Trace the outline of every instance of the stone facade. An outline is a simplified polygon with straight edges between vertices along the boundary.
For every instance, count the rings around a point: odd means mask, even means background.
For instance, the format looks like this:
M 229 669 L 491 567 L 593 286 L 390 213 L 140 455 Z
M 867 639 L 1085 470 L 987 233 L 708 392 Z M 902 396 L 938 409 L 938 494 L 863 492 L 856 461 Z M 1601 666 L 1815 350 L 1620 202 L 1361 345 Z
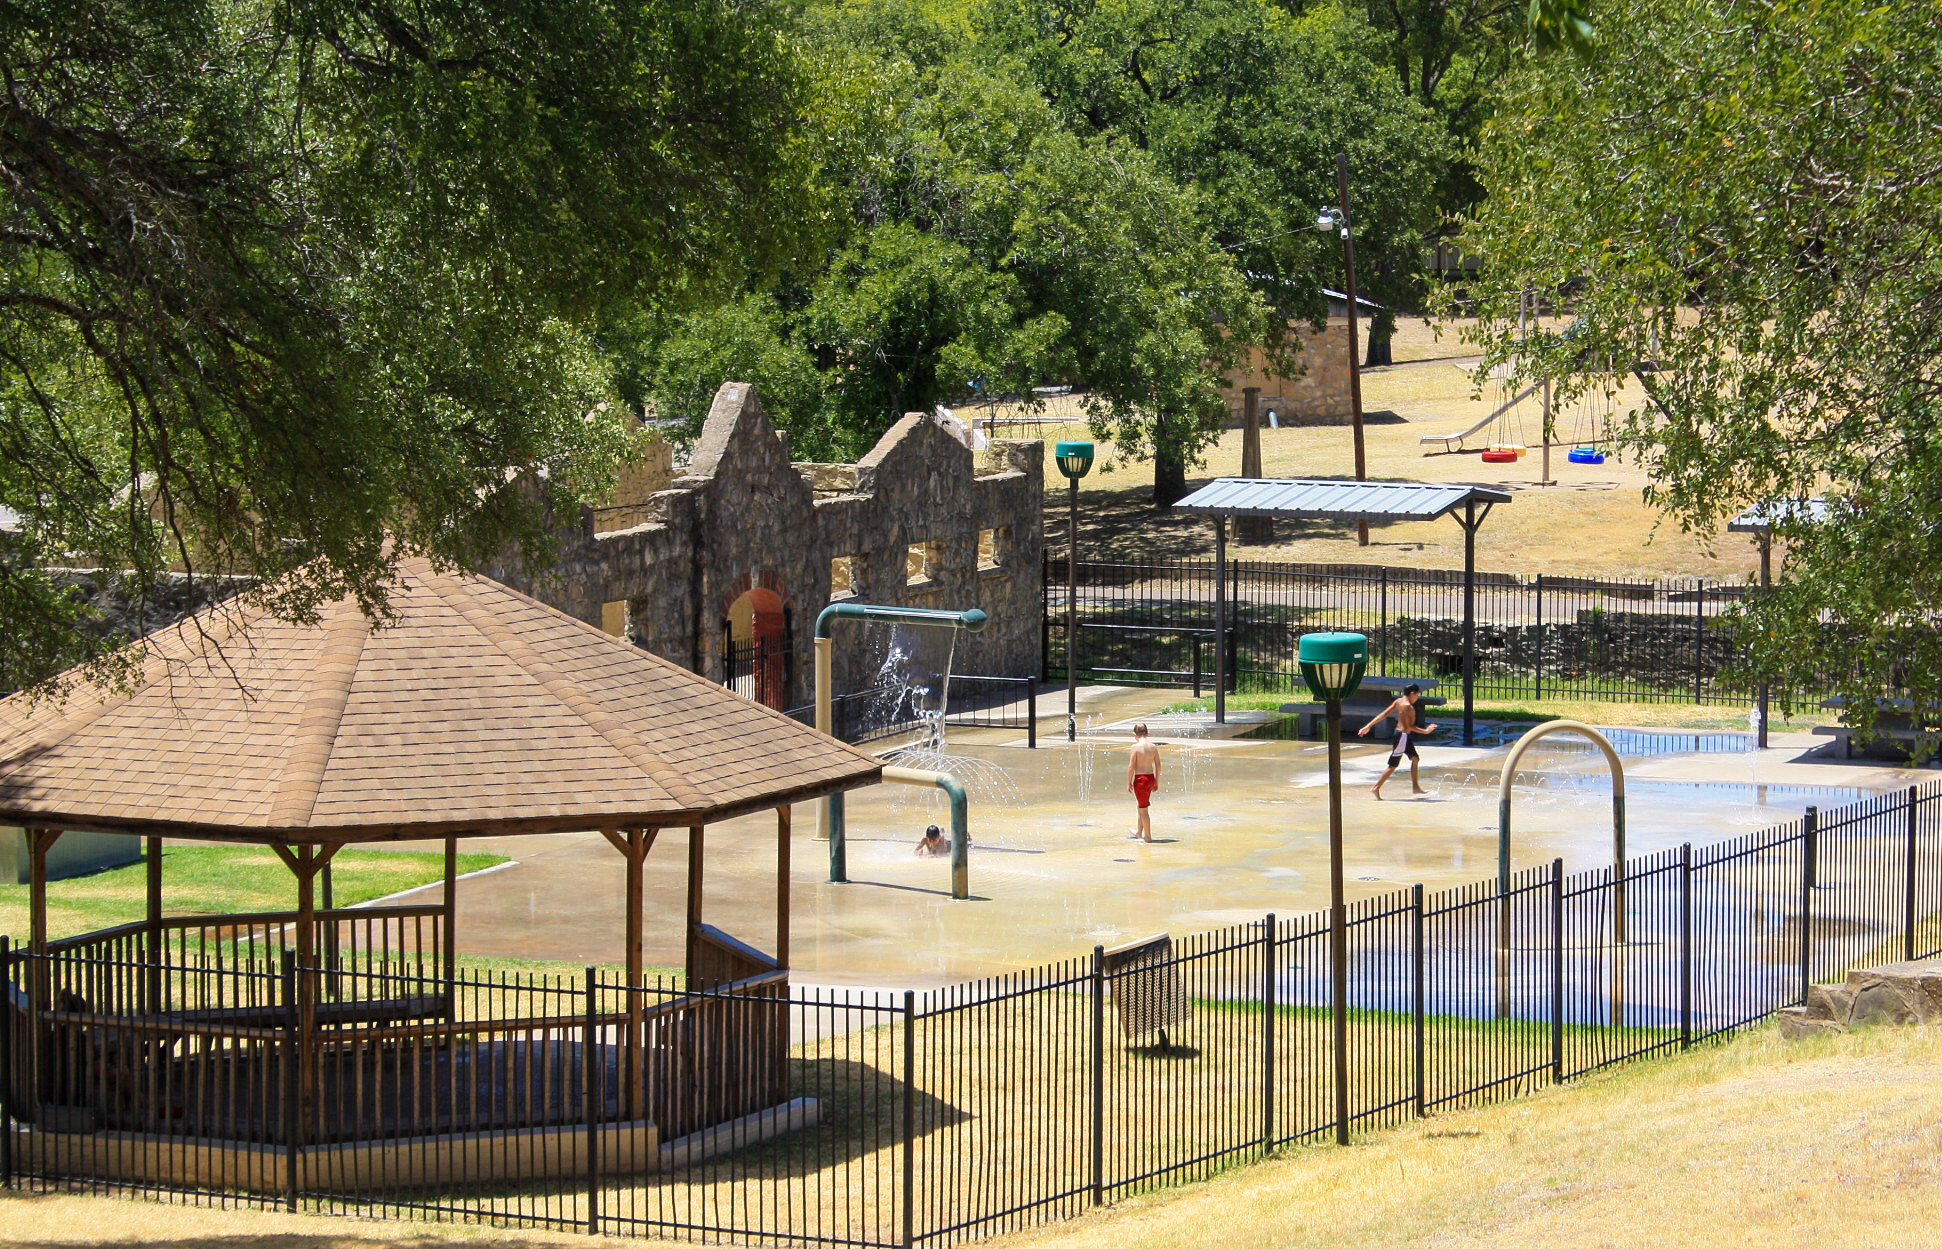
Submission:
M 983 633 L 959 638 L 955 666 L 959 672 L 1023 676 L 1038 672 L 1041 605 L 1043 443 L 995 439 L 979 465 L 967 445 L 929 417 L 908 414 L 856 465 L 792 463 L 750 384 L 730 382 L 719 390 L 686 470 L 643 502 L 641 523 L 614 529 L 588 512 L 579 526 L 561 534 L 558 562 L 536 578 L 511 565 L 492 570 L 492 575 L 696 672 L 722 678 L 727 650 L 752 629 L 780 640 L 781 652 L 762 697 L 785 707 L 805 706 L 812 698 L 814 620 L 840 589 L 865 602 L 954 609 L 983 608 L 991 619 Z M 866 648 L 843 634 L 838 642 L 837 691 L 861 688 L 876 667 Z
M 1332 316 L 1324 330 L 1317 332 L 1304 322 L 1291 323 L 1290 330 L 1301 343 L 1296 376 L 1282 376 L 1273 370 L 1263 349 L 1251 349 L 1243 365 L 1225 373 L 1231 422 L 1240 421 L 1243 387 L 1260 387 L 1259 409 L 1263 428 L 1268 426 L 1267 412 L 1274 411 L 1283 425 L 1346 425 L 1352 420 L 1347 316 Z

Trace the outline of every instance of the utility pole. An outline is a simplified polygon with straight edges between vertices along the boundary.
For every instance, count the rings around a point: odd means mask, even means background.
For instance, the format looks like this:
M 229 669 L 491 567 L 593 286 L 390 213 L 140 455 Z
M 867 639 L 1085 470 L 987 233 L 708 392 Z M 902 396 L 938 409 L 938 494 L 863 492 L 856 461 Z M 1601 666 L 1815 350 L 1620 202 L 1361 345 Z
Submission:
M 1340 223 L 1345 259 L 1345 291 L 1347 299 L 1348 359 L 1355 476 L 1358 483 L 1367 479 L 1359 372 L 1360 363 L 1357 322 L 1358 305 L 1355 276 L 1352 221 L 1349 208 L 1348 155 L 1338 152 L 1337 162 Z M 1359 519 L 1357 523 L 1358 545 L 1368 546 L 1369 536 L 1367 519 Z

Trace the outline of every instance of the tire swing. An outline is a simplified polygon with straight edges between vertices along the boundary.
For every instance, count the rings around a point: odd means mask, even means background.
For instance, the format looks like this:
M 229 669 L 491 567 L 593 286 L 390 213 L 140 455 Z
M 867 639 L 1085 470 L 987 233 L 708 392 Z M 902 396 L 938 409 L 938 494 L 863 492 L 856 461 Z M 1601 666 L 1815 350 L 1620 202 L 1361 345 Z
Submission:
M 1519 457 L 1517 451 L 1508 447 L 1493 447 L 1482 451 L 1481 456 L 1482 462 L 1496 464 L 1515 463 Z

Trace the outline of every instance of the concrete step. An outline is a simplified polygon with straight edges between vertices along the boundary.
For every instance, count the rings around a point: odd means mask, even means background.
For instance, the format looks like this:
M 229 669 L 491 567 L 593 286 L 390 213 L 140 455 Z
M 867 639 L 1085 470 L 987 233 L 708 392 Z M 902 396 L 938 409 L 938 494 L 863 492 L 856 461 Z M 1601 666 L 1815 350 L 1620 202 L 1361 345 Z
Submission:
M 1799 1006 L 1782 1007 L 1777 1014 L 1781 1035 L 1789 1040 L 1840 1032 L 1844 1029 L 1840 1024 L 1830 1019 L 1817 1019 L 1809 1016 L 1805 1007 Z

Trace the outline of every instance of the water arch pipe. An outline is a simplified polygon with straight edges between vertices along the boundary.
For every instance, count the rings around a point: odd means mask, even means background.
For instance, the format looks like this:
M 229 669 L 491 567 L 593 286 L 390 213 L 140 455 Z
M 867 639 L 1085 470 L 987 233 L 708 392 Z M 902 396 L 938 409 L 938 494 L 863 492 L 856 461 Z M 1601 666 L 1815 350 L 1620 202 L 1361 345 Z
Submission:
M 815 676 L 815 728 L 833 737 L 833 629 L 836 622 L 845 619 L 872 620 L 953 628 L 976 634 L 989 622 L 986 613 L 976 608 L 961 611 L 855 603 L 832 603 L 817 616 L 814 632 Z M 823 799 L 821 826 L 818 836 L 829 841 L 830 882 L 847 881 L 844 793 L 835 793 Z M 966 896 L 955 892 L 960 839 L 954 837 L 954 896 Z M 953 796 L 954 820 L 960 798 Z
M 1625 871 L 1626 867 L 1625 789 L 1623 763 L 1609 739 L 1594 727 L 1573 720 L 1555 720 L 1537 724 L 1521 736 L 1507 754 L 1500 774 L 1498 876 L 1500 911 L 1498 927 L 1499 976 L 1499 1015 L 1509 1014 L 1509 984 L 1508 969 L 1511 933 L 1511 804 L 1516 767 L 1527 749 L 1541 738 L 1559 733 L 1572 733 L 1590 740 L 1604 756 L 1612 776 L 1613 866 L 1613 916 L 1614 951 L 1612 1025 L 1621 1026 L 1623 1007 L 1622 975 L 1623 957 L 1621 951 L 1627 940 Z
M 932 786 L 943 791 L 949 798 L 951 813 L 951 866 L 952 898 L 960 900 L 969 899 L 968 866 L 968 798 L 965 790 L 957 778 L 949 774 L 893 766 L 882 769 L 884 782 L 923 786 Z

